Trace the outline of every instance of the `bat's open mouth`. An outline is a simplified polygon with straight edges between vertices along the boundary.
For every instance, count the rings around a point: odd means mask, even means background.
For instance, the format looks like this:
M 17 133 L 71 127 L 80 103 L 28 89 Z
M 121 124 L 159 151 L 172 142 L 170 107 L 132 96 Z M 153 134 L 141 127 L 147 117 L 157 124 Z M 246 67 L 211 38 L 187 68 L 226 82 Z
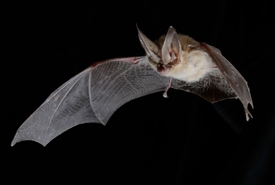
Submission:
M 160 74 L 163 75 L 167 74 L 170 70 L 170 68 L 168 67 L 162 66 L 158 66 L 157 69 Z

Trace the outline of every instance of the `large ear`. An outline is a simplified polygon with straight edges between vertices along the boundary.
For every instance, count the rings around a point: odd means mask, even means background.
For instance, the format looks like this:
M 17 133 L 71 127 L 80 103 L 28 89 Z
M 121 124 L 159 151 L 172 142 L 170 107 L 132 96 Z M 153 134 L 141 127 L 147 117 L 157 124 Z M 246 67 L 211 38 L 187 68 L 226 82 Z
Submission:
M 160 57 L 160 52 L 158 47 L 140 31 L 137 25 L 136 25 L 138 30 L 138 34 L 140 42 L 146 53 L 154 62 L 159 63 L 161 58 Z
M 162 49 L 162 59 L 164 63 L 164 64 L 168 64 L 168 63 L 173 61 L 177 58 L 179 59 L 181 58 L 177 56 L 181 56 L 181 44 L 176 31 L 171 25 L 165 38 L 165 40 Z

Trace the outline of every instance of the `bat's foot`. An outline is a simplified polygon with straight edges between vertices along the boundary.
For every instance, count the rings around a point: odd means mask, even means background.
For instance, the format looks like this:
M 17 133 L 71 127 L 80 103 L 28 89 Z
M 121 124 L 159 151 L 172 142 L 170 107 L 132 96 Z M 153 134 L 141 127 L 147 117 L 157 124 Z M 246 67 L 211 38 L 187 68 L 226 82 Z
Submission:
M 171 86 L 172 79 L 170 76 L 169 81 L 164 93 L 163 92 L 163 97 L 165 98 L 169 98 L 168 97 L 167 93 L 169 89 Z
M 168 98 L 167 92 L 166 90 L 163 94 L 164 99 L 165 98 Z

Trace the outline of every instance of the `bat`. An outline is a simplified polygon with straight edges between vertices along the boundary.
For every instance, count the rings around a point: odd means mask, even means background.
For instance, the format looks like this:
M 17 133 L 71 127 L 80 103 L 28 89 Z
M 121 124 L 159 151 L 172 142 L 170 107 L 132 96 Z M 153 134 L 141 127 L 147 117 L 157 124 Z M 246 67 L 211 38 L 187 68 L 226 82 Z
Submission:
M 45 101 L 20 127 L 17 131 L 11 144 L 13 146 L 18 142 L 26 140 L 30 140 L 35 141 L 45 146 L 53 139 L 67 130 L 77 125 L 85 123 L 99 123 L 106 125 L 109 119 L 116 110 L 124 104 L 134 99 L 160 91 L 164 91 L 163 96 L 167 98 L 167 92 L 169 88 L 181 90 L 196 94 L 208 101 L 214 103 L 226 99 L 232 98 L 239 99 L 243 105 L 247 122 L 252 116 L 248 109 L 249 104 L 254 108 L 249 88 L 246 81 L 233 65 L 222 55 L 219 49 L 205 43 L 200 43 L 187 35 L 177 34 L 176 30 L 171 25 L 166 35 L 160 37 L 157 41 L 153 42 L 146 37 L 137 26 L 139 40 L 147 55 L 139 57 L 117 58 L 95 63 L 69 80 L 52 93 Z

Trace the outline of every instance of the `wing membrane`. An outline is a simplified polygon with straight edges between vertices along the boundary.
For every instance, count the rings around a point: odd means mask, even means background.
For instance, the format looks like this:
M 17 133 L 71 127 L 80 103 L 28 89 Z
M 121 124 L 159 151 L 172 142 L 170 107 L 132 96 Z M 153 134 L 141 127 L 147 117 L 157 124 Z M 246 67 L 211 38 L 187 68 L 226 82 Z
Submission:
M 114 111 L 127 102 L 136 98 L 150 94 L 155 92 L 164 91 L 168 83 L 169 79 L 158 74 L 150 65 L 146 57 L 138 62 L 138 64 L 133 64 L 129 62 L 112 61 L 107 64 L 99 65 L 91 72 L 91 76 L 92 76 L 90 85 L 91 95 L 91 104 L 98 118 L 102 124 L 106 124 L 108 120 Z
M 18 142 L 26 140 L 32 140 L 42 144 L 44 147 L 53 139 L 65 131 L 77 125 L 84 123 L 100 123 L 105 125 L 113 113 L 122 105 L 131 100 L 145 95 L 164 90 L 166 85 L 168 84 L 168 79 L 160 75 L 152 69 L 148 61 L 147 57 L 141 57 L 138 63 L 134 63 L 132 58 L 115 59 L 102 62 L 83 71 L 65 83 L 50 95 L 46 100 L 22 125 L 18 130 L 12 142 L 12 146 Z
M 11 145 L 13 146 L 15 143 L 26 140 L 32 140 L 42 144 L 44 146 L 54 138 L 70 128 L 82 123 L 89 122 L 98 122 L 98 120 L 89 104 L 88 93 L 88 80 L 90 69 L 88 68 L 67 82 L 51 94 L 41 106 L 26 120 L 18 130 L 13 140 Z
M 253 109 L 253 104 L 249 88 L 246 81 L 234 66 L 224 57 L 222 55 L 216 48 L 210 45 L 203 43 L 202 42 L 202 47 L 212 58 L 215 63 L 219 66 L 220 70 L 227 82 L 236 94 L 238 99 L 242 102 L 246 115 L 246 119 L 249 120 L 249 116 L 252 117 L 252 116 L 248 110 L 248 104 L 250 104 Z

